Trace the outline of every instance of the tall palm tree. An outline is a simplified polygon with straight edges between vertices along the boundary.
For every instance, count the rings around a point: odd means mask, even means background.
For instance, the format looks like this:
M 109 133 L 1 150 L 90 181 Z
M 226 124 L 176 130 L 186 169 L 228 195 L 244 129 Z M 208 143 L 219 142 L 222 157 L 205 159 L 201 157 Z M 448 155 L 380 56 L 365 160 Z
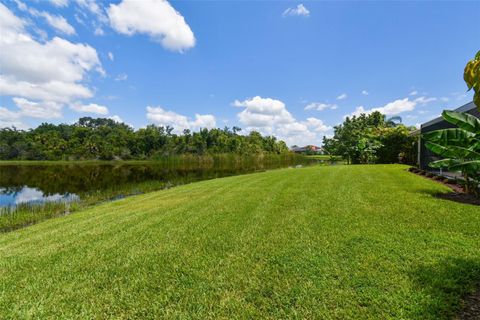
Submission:
M 384 115 L 385 119 L 385 123 L 390 127 L 395 127 L 401 124 L 402 124 L 402 118 L 399 116 L 395 116 L 388 118 L 385 116 Z

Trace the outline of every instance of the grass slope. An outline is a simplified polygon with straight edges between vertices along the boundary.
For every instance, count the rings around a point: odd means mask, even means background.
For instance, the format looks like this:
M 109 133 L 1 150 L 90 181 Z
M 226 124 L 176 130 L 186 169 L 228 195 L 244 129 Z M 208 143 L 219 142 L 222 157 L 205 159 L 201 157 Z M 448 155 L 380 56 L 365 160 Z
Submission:
M 385 166 L 344 166 L 286 169 L 201 182 L 103 204 L 68 216 L 54 219 L 17 231 L 0 235 L 0 313 L 2 318 L 202 318 L 279 318 L 432 319 L 451 318 L 461 308 L 461 297 L 474 289 L 480 279 L 480 208 L 436 199 L 431 194 L 448 190 L 441 185 L 406 172 L 404 166 Z

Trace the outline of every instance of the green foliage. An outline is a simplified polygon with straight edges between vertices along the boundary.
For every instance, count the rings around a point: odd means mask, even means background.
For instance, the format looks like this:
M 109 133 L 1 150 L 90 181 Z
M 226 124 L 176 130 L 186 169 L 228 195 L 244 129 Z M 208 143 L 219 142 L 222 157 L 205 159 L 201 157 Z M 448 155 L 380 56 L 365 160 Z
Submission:
M 399 162 L 410 163 L 414 163 L 415 147 L 414 149 L 415 139 L 409 135 L 412 129 L 401 124 L 401 118 L 397 117 L 387 118 L 379 112 L 374 112 L 368 115 L 364 114 L 350 118 L 348 116 L 342 124 L 334 127 L 334 136 L 331 138 L 324 138 L 323 143 L 324 151 L 328 154 L 338 155 L 342 156 L 350 163 L 395 163 Z
M 360 157 L 360 163 L 369 164 L 374 163 L 378 160 L 377 155 L 377 150 L 383 146 L 382 143 L 373 136 L 369 135 L 371 136 L 360 138 L 357 144 L 356 149 Z
M 273 136 L 263 136 L 257 132 L 252 132 L 248 135 L 241 135 L 237 133 L 242 129 L 235 127 L 231 130 L 227 127 L 223 129 L 202 129 L 198 132 L 192 132 L 185 130 L 182 135 L 175 134 L 172 127 L 165 127 L 150 125 L 135 131 L 127 125 L 110 119 L 84 117 L 72 125 L 63 124 L 57 125 L 43 123 L 35 129 L 26 131 L 9 128 L 0 129 L 0 160 L 81 160 L 96 159 L 100 160 L 127 159 L 144 159 L 159 158 L 172 155 L 189 154 L 201 155 L 205 154 L 234 153 L 244 155 L 267 153 L 279 154 L 288 152 L 288 148 L 283 141 L 279 141 Z
M 448 170 L 461 172 L 465 180 L 465 188 L 467 192 L 480 196 L 479 188 L 480 180 L 480 120 L 473 115 L 451 111 L 444 111 L 442 115 L 445 120 L 457 126 L 459 128 L 438 130 L 424 134 L 423 137 L 426 141 L 426 147 L 444 159 L 435 161 L 429 164 L 432 168 L 447 168 Z
M 469 90 L 474 89 L 474 96 L 473 100 L 480 111 L 480 51 L 478 51 L 474 59 L 470 60 L 467 64 L 464 70 L 464 80 L 466 83 Z

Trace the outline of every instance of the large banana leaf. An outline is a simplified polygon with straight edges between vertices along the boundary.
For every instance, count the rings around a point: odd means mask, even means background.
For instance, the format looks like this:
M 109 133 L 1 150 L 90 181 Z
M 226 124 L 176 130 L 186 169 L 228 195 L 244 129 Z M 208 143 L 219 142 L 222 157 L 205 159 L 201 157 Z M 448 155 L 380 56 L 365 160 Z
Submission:
M 443 146 L 448 146 L 453 145 L 467 147 L 471 145 L 471 141 L 476 135 L 463 129 L 455 128 L 451 129 L 445 129 L 428 132 L 423 134 L 422 136 L 425 140 L 433 142 Z
M 463 162 L 457 159 L 446 158 L 448 159 L 437 160 L 439 161 L 430 162 L 429 166 L 433 168 L 447 168 L 448 170 L 455 171 L 470 172 L 470 174 L 477 174 L 480 170 L 480 160 L 469 161 Z
M 476 159 L 480 160 L 480 153 L 476 151 L 471 148 L 467 148 L 456 146 L 452 146 L 448 148 L 452 149 L 450 150 L 457 154 L 457 158 L 458 157 L 462 159 L 467 159 L 476 160 Z
M 433 168 L 450 168 L 461 163 L 458 159 L 454 159 L 449 158 L 445 159 L 444 159 L 436 161 L 430 163 L 429 166 Z
M 425 142 L 425 146 L 433 152 L 445 158 L 453 158 L 473 160 L 480 159 L 480 153 L 476 151 L 471 148 L 467 148 L 459 146 L 452 145 L 448 146 L 444 146 L 430 141 Z
M 453 170 L 464 170 L 469 172 L 478 174 L 480 171 L 480 160 L 474 160 L 472 161 L 468 161 L 455 164 L 453 164 L 449 167 Z
M 425 144 L 426 147 L 436 154 L 444 158 L 462 158 L 459 153 L 458 150 L 454 149 L 453 150 L 453 146 L 443 146 L 439 144 L 433 142 L 427 141 Z
M 453 124 L 458 126 L 460 128 L 468 131 L 475 134 L 480 134 L 480 120 L 474 116 L 466 113 L 462 113 L 453 111 L 446 110 L 442 112 L 442 117 L 447 121 Z

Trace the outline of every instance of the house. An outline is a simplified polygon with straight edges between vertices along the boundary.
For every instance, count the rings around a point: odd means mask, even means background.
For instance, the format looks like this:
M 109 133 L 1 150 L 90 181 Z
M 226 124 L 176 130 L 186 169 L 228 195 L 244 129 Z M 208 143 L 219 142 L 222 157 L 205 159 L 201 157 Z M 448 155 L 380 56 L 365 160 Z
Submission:
M 291 147 L 291 151 L 296 153 L 315 154 L 321 154 L 323 151 L 324 150 L 320 147 L 313 145 L 309 145 L 302 147 L 300 147 L 296 145 L 295 145 Z
M 441 117 L 439 117 L 432 120 L 421 125 L 420 129 L 412 133 L 412 135 L 418 136 L 418 158 L 417 160 L 419 168 L 423 170 L 429 170 L 428 164 L 433 161 L 441 159 L 435 154 L 425 147 L 425 143 L 421 137 L 421 135 L 429 132 L 437 130 L 450 128 L 454 128 L 455 126 L 446 121 Z M 473 115 L 480 118 L 480 113 L 474 103 L 471 102 L 456 109 L 455 111 L 460 112 L 465 112 Z

